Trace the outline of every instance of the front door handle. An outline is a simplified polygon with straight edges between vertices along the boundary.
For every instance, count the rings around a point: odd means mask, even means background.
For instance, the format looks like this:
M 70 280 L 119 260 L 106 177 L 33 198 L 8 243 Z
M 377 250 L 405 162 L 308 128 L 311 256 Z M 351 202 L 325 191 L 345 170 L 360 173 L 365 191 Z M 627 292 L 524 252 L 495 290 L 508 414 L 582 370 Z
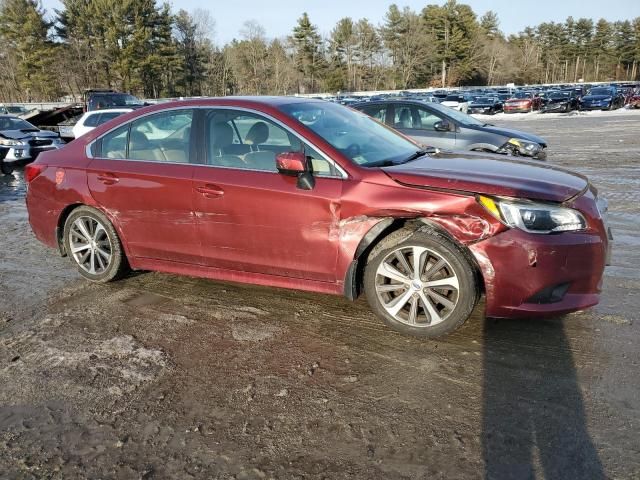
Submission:
M 208 198 L 215 198 L 220 197 L 224 195 L 224 190 L 217 186 L 212 184 L 204 184 L 206 185 L 196 187 L 196 191 L 204 196 Z
M 118 182 L 119 178 L 115 175 L 111 173 L 98 173 L 97 176 L 97 180 L 106 185 L 112 185 Z

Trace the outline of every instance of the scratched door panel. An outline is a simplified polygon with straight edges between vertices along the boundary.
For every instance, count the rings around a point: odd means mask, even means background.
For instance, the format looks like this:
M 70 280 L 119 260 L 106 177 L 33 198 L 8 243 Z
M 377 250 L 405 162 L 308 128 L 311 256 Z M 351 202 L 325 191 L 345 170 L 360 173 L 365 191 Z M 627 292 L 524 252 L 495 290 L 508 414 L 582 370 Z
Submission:
M 317 177 L 315 187 L 311 190 L 302 190 L 297 187 L 295 178 L 276 173 L 201 166 L 195 166 L 194 185 L 209 185 L 223 192 L 215 196 L 194 190 L 194 206 L 204 262 L 210 266 L 236 270 L 326 281 L 334 281 L 339 237 L 335 234 L 339 219 L 339 204 L 343 181 L 337 178 L 327 178 Z

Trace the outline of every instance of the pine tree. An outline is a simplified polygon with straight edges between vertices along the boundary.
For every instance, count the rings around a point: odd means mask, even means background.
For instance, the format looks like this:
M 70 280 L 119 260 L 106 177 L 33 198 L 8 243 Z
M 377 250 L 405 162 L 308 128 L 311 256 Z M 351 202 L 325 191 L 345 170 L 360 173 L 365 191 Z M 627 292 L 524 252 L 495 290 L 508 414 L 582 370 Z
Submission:
M 294 57 L 296 66 L 302 76 L 302 80 L 300 84 L 299 91 L 303 92 L 308 90 L 315 91 L 318 84 L 318 77 L 322 69 L 324 62 L 322 47 L 322 41 L 315 25 L 312 24 L 306 12 L 298 20 L 297 24 L 294 28 L 293 33 L 290 39 L 295 51 Z
M 55 60 L 55 45 L 49 40 L 49 31 L 52 25 L 44 19 L 44 13 L 37 0 L 4 0 L 0 12 L 0 37 L 4 53 L 8 57 L 5 61 L 15 68 L 13 79 L 15 86 L 20 90 L 19 94 L 22 100 L 32 101 L 54 98 L 59 92 L 59 86 L 55 80 L 51 78 L 52 66 Z

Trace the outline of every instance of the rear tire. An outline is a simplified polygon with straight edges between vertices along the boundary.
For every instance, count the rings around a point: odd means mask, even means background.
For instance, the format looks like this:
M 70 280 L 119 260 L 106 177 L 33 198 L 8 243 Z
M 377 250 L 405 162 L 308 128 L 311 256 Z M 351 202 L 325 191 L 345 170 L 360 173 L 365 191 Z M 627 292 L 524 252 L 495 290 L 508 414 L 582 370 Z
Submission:
M 420 230 L 412 234 L 406 231 L 394 232 L 378 244 L 369 255 L 364 278 L 364 289 L 369 305 L 377 316 L 387 325 L 397 331 L 409 335 L 433 338 L 448 334 L 461 326 L 470 316 L 479 298 L 478 280 L 468 254 L 444 235 L 434 230 L 425 231 Z
M 104 283 L 120 278 L 128 272 L 129 266 L 119 238 L 115 229 L 107 217 L 101 212 L 96 209 L 86 206 L 81 206 L 71 212 L 65 223 L 63 237 L 65 249 L 70 259 L 76 266 L 80 274 L 87 279 L 95 282 Z

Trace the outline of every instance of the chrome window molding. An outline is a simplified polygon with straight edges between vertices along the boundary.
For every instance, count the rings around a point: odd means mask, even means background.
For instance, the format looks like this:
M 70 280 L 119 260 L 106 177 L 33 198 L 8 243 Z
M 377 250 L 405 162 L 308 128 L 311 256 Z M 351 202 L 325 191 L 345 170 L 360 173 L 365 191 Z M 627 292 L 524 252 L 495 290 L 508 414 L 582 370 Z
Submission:
M 308 145 L 318 152 L 323 158 L 334 167 L 340 176 L 324 175 L 317 175 L 321 178 L 336 178 L 347 179 L 349 176 L 345 170 L 321 149 L 311 142 L 303 138 L 290 127 L 272 116 L 261 111 L 244 107 L 238 107 L 223 105 L 221 106 L 181 106 L 169 108 L 146 113 L 128 122 L 129 123 L 140 120 L 146 117 L 167 112 L 179 110 L 230 110 L 250 113 L 264 117 L 284 129 L 303 143 Z M 91 149 L 97 142 L 110 133 L 127 124 L 120 124 L 107 131 L 87 144 L 85 148 L 85 153 L 88 159 L 97 159 L 113 161 L 123 161 L 142 162 L 160 164 L 192 165 L 194 166 L 214 168 L 223 168 L 241 171 L 251 171 L 267 173 L 279 173 L 271 171 L 252 169 L 237 168 L 226 166 L 203 164 L 198 164 L 187 162 L 170 162 L 151 160 L 145 160 L 125 159 L 102 157 L 96 157 L 92 154 Z

